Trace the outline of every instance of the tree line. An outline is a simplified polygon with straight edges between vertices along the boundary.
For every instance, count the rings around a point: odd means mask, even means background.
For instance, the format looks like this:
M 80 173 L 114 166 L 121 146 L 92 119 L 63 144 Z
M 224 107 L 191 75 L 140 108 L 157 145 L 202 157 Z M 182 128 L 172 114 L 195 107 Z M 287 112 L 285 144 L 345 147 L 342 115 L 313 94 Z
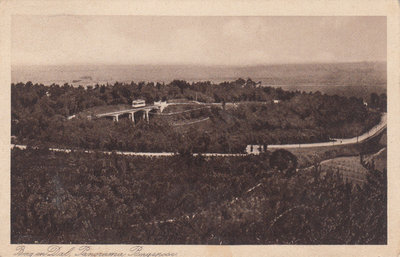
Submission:
M 11 129 L 17 143 L 108 150 L 146 151 L 196 152 L 243 152 L 247 144 L 309 143 L 328 140 L 334 137 L 338 138 L 353 137 L 365 132 L 379 121 L 379 111 L 385 111 L 386 95 L 372 95 L 367 108 L 361 98 L 325 95 L 318 92 L 310 93 L 295 91 L 285 91 L 280 88 L 260 87 L 252 80 L 239 79 L 235 81 L 214 84 L 207 82 L 195 82 L 191 83 L 181 80 L 175 80 L 168 84 L 152 83 L 116 83 L 112 85 L 97 85 L 86 89 L 82 87 L 73 87 L 67 84 L 60 86 L 54 84 L 48 87 L 40 84 L 22 83 L 11 84 Z M 205 103 L 220 102 L 221 106 L 202 111 L 198 114 L 191 114 L 191 118 L 211 118 L 205 125 L 197 124 L 182 130 L 171 125 L 171 120 L 155 115 L 151 117 L 149 124 L 142 122 L 134 126 L 126 119 L 116 123 L 109 120 L 66 119 L 69 115 L 77 114 L 92 107 L 122 104 L 128 104 L 135 98 L 144 98 L 149 104 L 156 100 L 166 100 L 180 98 L 190 100 L 197 100 Z M 229 102 L 243 103 L 233 107 L 224 104 Z M 186 117 L 182 116 L 173 117 L 175 121 Z M 272 103 L 274 99 L 281 101 L 276 104 Z

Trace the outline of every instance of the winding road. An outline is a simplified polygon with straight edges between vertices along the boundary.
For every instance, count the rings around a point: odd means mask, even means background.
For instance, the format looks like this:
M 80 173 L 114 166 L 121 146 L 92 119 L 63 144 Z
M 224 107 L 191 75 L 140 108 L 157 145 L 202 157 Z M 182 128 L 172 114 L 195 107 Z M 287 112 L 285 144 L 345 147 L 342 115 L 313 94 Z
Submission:
M 327 147 L 332 146 L 352 144 L 362 142 L 378 134 L 386 128 L 387 124 L 387 113 L 382 113 L 381 121 L 367 132 L 357 137 L 346 139 L 333 139 L 333 141 L 327 142 L 314 143 L 306 144 L 294 144 L 272 145 L 268 145 L 266 149 L 284 149 L 297 148 L 320 147 Z M 83 150 L 83 152 L 88 153 L 96 153 L 112 154 L 114 153 L 118 155 L 136 156 L 159 157 L 164 157 L 177 155 L 179 153 L 169 152 L 138 152 L 116 151 L 105 151 Z M 202 156 L 210 157 L 212 156 L 225 157 L 242 156 L 251 155 L 247 153 L 201 153 Z M 51 151 L 58 152 L 62 152 L 69 153 L 73 151 L 72 149 L 60 148 L 47 148 Z M 11 144 L 11 149 L 15 148 L 22 149 L 22 150 L 27 149 L 26 145 Z M 199 153 L 194 153 L 193 156 L 199 155 Z M 31 147 L 34 149 L 39 149 L 39 147 Z
M 313 143 L 303 144 L 289 144 L 269 145 L 267 147 L 267 149 L 283 149 L 298 148 L 321 147 L 332 146 L 352 144 L 362 142 L 376 135 L 386 128 L 387 124 L 387 113 L 383 113 L 380 122 L 368 131 L 365 133 L 359 136 L 351 138 L 345 139 L 332 139 L 332 141 L 326 142 Z

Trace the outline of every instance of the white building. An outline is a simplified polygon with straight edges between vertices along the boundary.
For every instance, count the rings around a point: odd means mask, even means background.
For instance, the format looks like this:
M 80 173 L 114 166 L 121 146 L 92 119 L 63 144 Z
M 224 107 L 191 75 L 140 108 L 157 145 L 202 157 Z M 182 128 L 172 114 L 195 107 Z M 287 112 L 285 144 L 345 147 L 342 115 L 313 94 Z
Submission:
M 166 101 L 161 101 L 161 100 L 159 101 L 155 101 L 154 104 L 155 106 L 159 106 L 160 107 L 160 111 L 163 112 L 163 111 L 168 105 Z
M 246 149 L 246 153 L 249 154 L 253 154 L 257 155 L 261 153 L 266 151 L 265 147 L 263 146 L 265 145 L 247 145 Z

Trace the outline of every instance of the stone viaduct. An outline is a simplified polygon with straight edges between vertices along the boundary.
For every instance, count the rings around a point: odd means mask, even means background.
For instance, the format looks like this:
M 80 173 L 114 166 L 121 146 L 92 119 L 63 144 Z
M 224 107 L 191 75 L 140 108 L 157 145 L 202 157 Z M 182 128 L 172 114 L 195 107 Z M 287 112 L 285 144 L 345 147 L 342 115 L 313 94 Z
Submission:
M 149 112 L 154 111 L 158 111 L 160 110 L 160 106 L 156 105 L 153 105 L 149 106 L 134 108 L 123 110 L 111 112 L 103 113 L 95 115 L 96 118 L 112 117 L 113 121 L 119 122 L 119 116 L 128 114 L 129 118 L 132 122 L 135 122 L 135 113 L 139 112 L 143 112 L 143 120 L 145 120 L 149 123 Z

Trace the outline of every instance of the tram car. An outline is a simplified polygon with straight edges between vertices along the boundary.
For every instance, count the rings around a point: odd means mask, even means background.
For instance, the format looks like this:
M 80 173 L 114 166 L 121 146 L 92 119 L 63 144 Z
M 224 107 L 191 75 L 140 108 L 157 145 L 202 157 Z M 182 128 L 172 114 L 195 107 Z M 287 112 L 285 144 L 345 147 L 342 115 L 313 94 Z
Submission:
M 139 100 L 133 100 L 132 103 L 132 107 L 142 107 L 146 106 L 145 100 L 137 99 Z

